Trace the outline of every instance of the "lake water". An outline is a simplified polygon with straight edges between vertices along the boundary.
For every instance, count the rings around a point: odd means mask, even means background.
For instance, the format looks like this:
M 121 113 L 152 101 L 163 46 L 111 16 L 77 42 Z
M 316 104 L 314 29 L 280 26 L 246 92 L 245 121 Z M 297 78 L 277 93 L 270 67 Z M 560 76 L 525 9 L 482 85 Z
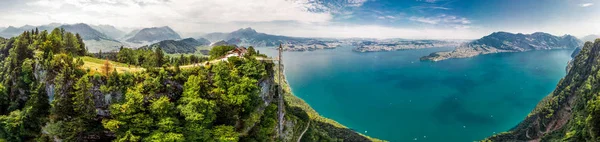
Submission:
M 479 140 L 497 133 L 506 131 L 515 126 L 530 112 L 541 99 L 554 90 L 557 83 L 565 74 L 565 68 L 573 50 L 533 51 L 529 52 L 492 54 L 463 59 L 451 59 L 438 62 L 419 61 L 419 57 L 426 55 L 432 52 L 452 50 L 452 48 L 442 48 L 385 52 L 359 53 L 351 51 L 352 47 L 342 47 L 337 49 L 306 52 L 284 52 L 285 73 L 294 94 L 303 99 L 322 115 L 335 120 L 348 127 L 364 134 L 381 139 L 392 141 L 454 141 L 463 142 Z M 273 56 L 278 53 L 273 49 L 260 48 L 261 52 Z

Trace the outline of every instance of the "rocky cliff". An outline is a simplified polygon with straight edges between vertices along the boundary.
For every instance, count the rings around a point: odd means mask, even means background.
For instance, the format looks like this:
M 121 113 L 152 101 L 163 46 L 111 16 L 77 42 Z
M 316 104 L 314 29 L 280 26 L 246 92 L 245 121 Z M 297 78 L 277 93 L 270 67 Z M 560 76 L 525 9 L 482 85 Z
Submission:
M 491 137 L 484 141 L 600 141 L 600 40 L 597 40 L 593 43 L 587 41 L 581 50 L 570 63 L 567 75 L 559 82 L 555 90 L 541 101 L 540 101 L 536 107 L 524 120 L 511 130 Z

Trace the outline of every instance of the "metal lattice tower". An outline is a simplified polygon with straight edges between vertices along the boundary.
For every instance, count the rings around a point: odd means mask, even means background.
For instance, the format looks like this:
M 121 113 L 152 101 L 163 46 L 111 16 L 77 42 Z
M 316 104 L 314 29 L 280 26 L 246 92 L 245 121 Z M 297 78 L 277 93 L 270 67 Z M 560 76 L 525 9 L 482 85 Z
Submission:
M 283 96 L 284 98 L 283 91 L 283 82 L 284 84 L 283 77 L 283 61 L 282 56 L 283 48 L 281 44 L 280 45 L 278 49 L 279 50 L 278 61 L 278 78 L 279 84 L 278 91 L 278 122 L 278 133 L 281 140 L 283 140 L 284 136 L 283 135 L 284 111 L 283 113 L 284 107 L 284 101 Z

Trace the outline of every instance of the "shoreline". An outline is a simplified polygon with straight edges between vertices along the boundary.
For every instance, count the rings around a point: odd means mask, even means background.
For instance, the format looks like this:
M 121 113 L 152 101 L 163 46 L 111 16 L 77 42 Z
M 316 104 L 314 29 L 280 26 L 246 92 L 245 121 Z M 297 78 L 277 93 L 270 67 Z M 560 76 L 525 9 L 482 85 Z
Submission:
M 345 129 L 353 132 L 372 141 L 377 142 L 385 142 L 385 140 L 374 138 L 356 131 L 351 129 L 340 123 L 332 119 L 322 116 L 315 110 L 306 102 L 304 100 L 293 94 L 292 89 L 288 83 L 287 79 L 285 75 L 285 71 L 284 70 L 284 75 L 282 76 L 284 83 L 283 81 L 284 101 L 291 107 L 298 107 L 305 111 L 308 115 L 311 121 L 315 121 L 324 123 L 329 124 L 341 129 Z M 279 82 L 278 78 L 279 77 L 275 76 L 275 82 Z

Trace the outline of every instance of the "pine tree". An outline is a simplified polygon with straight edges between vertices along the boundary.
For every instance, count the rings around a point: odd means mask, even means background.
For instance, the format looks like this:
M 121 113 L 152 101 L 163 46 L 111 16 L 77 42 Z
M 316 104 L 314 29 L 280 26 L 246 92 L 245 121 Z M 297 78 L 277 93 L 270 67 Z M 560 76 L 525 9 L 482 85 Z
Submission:
M 55 28 L 49 35 L 48 37 L 49 41 L 49 45 L 48 46 L 52 52 L 56 53 L 54 54 L 62 53 L 64 53 L 59 50 L 63 49 L 64 45 L 62 38 L 63 38 L 63 35 L 60 29 L 59 28 Z
M 185 89 L 182 98 L 178 101 L 179 105 L 177 107 L 179 111 L 184 118 L 183 124 L 186 126 L 183 133 L 186 135 L 186 141 L 207 141 L 210 137 L 210 132 L 209 127 L 216 119 L 216 112 L 217 107 L 215 101 L 208 100 L 202 97 L 208 97 L 209 83 L 205 76 L 201 75 L 199 76 L 190 76 L 184 86 Z
M 102 121 L 103 127 L 115 133 L 116 137 L 115 141 L 140 141 L 144 137 L 150 134 L 152 127 L 154 123 L 151 115 L 147 113 L 147 109 L 144 100 L 144 95 L 142 95 L 140 91 L 143 90 L 143 86 L 139 85 L 134 89 L 128 90 L 125 95 L 125 99 L 123 103 L 119 104 L 114 104 L 110 106 L 111 119 L 106 119 Z
M 68 138 L 72 138 L 78 141 L 85 141 L 84 136 L 86 135 L 83 133 L 89 133 L 94 126 L 99 124 L 94 120 L 96 116 L 96 111 L 94 103 L 93 96 L 90 92 L 92 85 L 89 81 L 89 79 L 87 75 L 82 76 L 77 82 L 74 87 L 75 92 L 72 100 L 74 107 L 73 109 L 74 113 L 73 120 L 69 122 L 71 124 L 69 125 L 71 132 L 69 132 L 73 135 Z
M 75 51 L 77 51 L 76 53 L 81 56 L 85 55 L 87 52 L 87 50 L 84 42 L 83 41 L 82 37 L 78 34 L 80 33 L 76 33 L 76 36 L 75 34 L 78 44 L 79 42 L 79 47 L 76 48 L 79 48 Z
M 162 67 L 162 66 L 164 62 L 164 54 L 161 48 L 156 48 L 155 51 L 156 63 L 156 67 Z
M 24 116 L 24 121 L 28 123 L 24 123 L 24 128 L 26 135 L 29 139 L 33 138 L 37 136 L 41 133 L 41 129 L 46 123 L 48 119 L 49 111 L 50 107 L 51 107 L 48 101 L 48 96 L 45 89 L 45 85 L 46 84 L 42 83 L 34 86 L 29 97 L 30 97 L 26 104 Z
M 113 67 L 112 66 L 112 65 L 108 59 L 106 59 L 101 68 L 101 73 L 106 76 L 108 77 L 109 76 L 111 72 Z

